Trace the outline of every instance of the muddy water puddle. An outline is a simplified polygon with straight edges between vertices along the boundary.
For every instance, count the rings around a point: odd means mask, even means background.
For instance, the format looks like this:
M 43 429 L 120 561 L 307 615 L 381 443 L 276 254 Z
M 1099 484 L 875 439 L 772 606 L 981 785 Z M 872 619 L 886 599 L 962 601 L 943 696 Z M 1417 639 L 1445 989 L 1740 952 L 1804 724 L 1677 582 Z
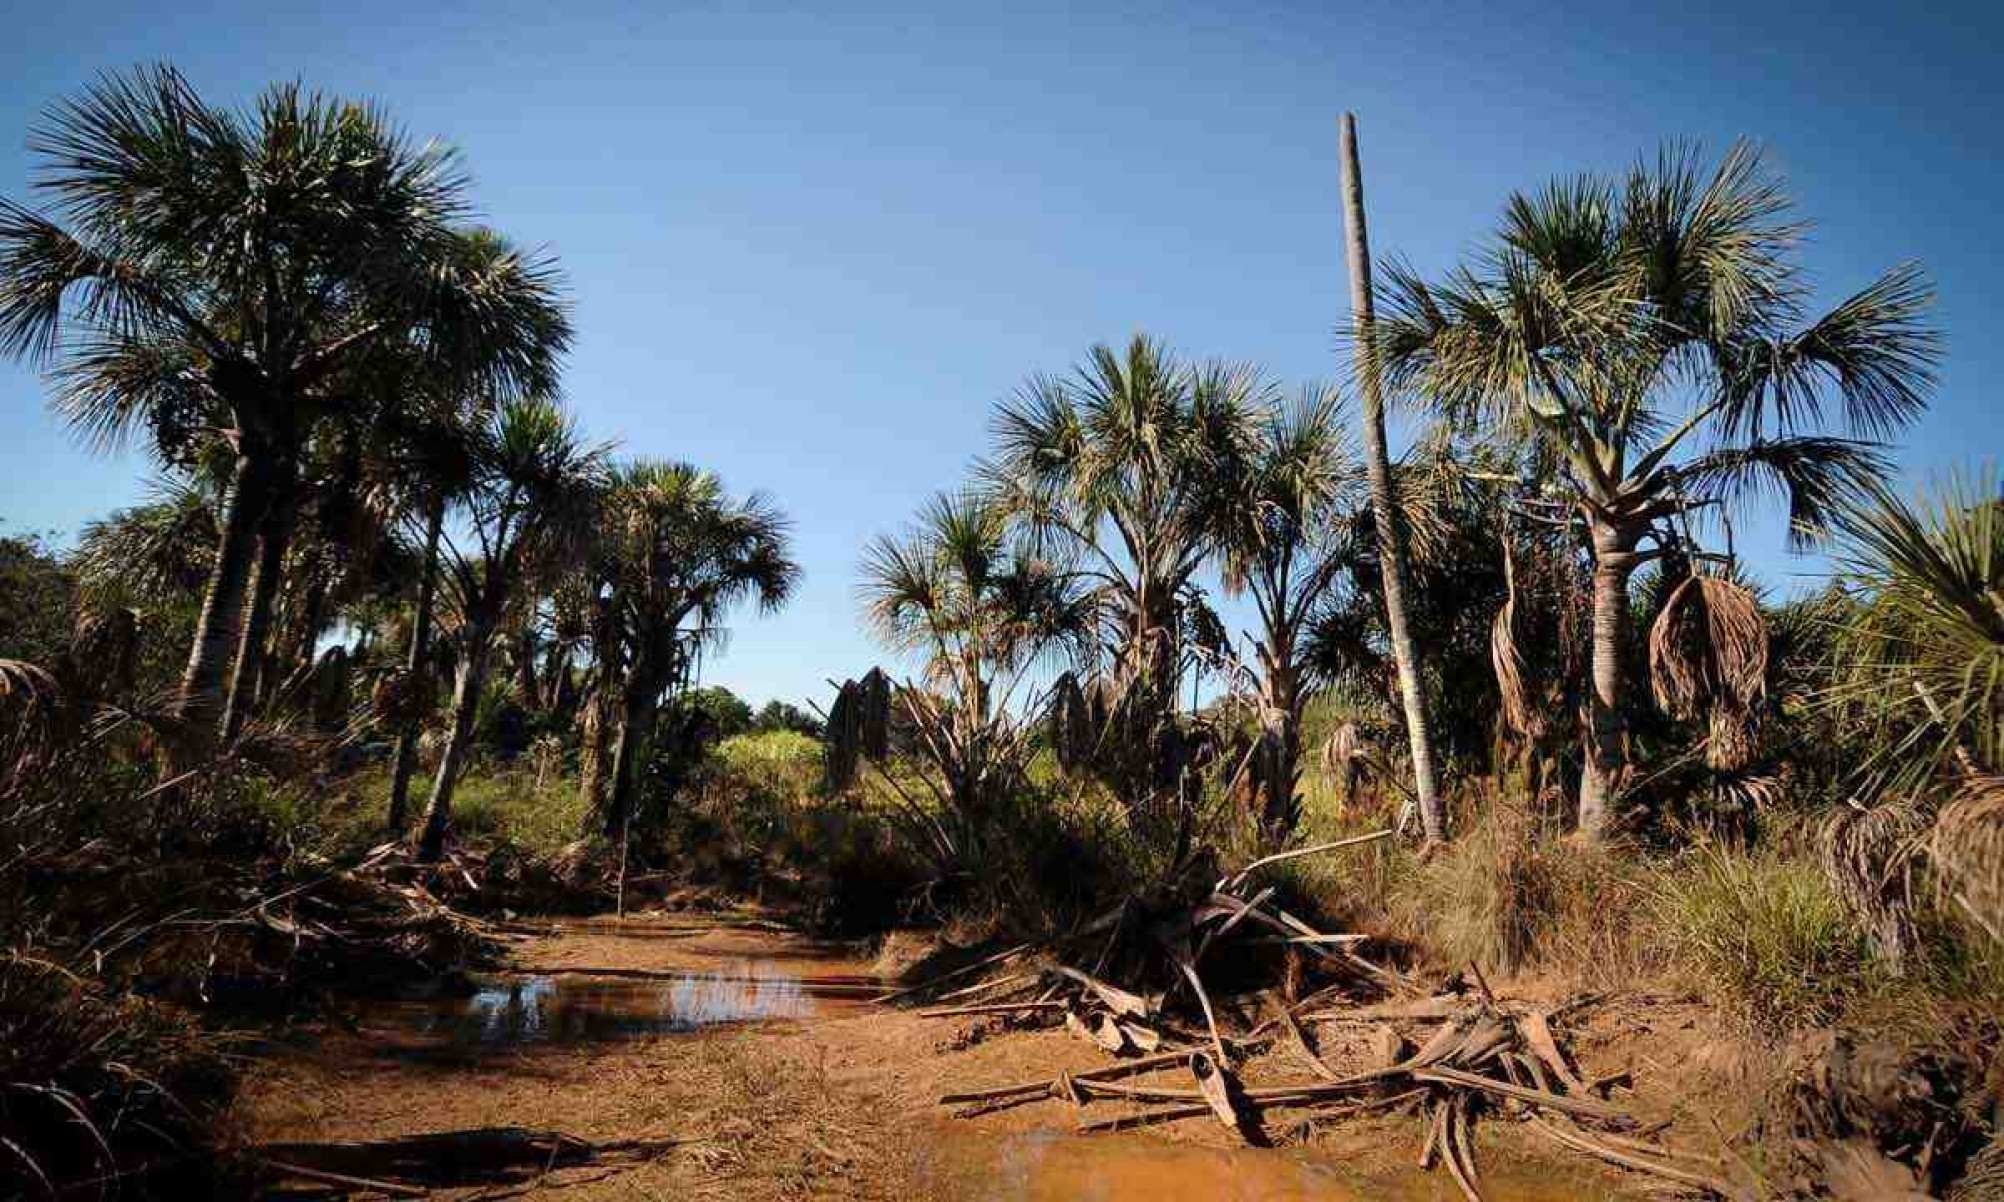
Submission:
M 800 975 L 748 960 L 726 968 L 660 972 L 567 970 L 478 978 L 471 994 L 438 994 L 375 1002 L 363 1008 L 357 1022 L 363 1034 L 401 1036 L 469 1048 L 602 1041 L 692 1032 L 712 1026 L 816 1018 L 856 1009 L 884 988 L 871 977 L 831 975 Z
M 1462 1197 L 1444 1171 L 1428 1174 L 1407 1168 L 1378 1173 L 1359 1171 L 1349 1159 L 1300 1149 L 1227 1149 L 1175 1143 L 1141 1134 L 1083 1137 L 1063 1131 L 1037 1131 L 979 1138 L 951 1128 L 942 1130 L 924 1160 L 923 1174 L 939 1195 L 974 1202 L 1338 1202 L 1419 1202 Z M 1492 1202 L 1578 1202 L 1618 1197 L 1589 1175 L 1505 1162 L 1482 1164 L 1482 1194 Z M 1369 1158 L 1382 1165 L 1387 1158 L 1380 1155 Z

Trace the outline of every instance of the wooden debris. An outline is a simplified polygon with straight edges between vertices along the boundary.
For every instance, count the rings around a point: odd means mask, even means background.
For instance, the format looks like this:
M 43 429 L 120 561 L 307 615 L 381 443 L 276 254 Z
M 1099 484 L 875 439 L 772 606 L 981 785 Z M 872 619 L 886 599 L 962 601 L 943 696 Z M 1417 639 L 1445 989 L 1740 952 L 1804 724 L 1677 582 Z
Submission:
M 1227 1069 L 1201 1052 L 1190 1055 L 1189 1064 L 1205 1103 L 1219 1122 L 1242 1141 L 1250 1142 L 1245 1119 L 1235 1103 L 1232 1086 Z

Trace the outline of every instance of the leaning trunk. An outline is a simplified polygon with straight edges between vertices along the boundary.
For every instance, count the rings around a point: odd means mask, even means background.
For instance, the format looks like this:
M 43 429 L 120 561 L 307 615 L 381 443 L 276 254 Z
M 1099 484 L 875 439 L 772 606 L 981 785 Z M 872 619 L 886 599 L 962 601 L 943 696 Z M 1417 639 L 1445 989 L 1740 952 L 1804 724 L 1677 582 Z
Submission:
M 456 675 L 452 723 L 429 801 L 426 822 L 420 843 L 418 857 L 421 862 L 434 862 L 441 857 L 456 780 L 471 740 L 479 697 L 484 684 L 490 637 L 490 628 L 469 625 L 467 642 Z
M 437 578 L 437 552 L 442 533 L 444 506 L 442 498 L 433 501 L 428 514 L 424 557 L 405 666 L 405 711 L 400 717 L 400 726 L 394 757 L 388 819 L 392 831 L 402 831 L 407 818 L 409 784 L 415 767 L 420 724 L 414 705 L 407 698 L 424 692 Z
M 1596 521 L 1592 533 L 1595 560 L 1592 583 L 1592 686 L 1589 695 L 1578 821 L 1581 837 L 1588 842 L 1600 843 L 1613 829 L 1625 765 L 1624 728 L 1622 703 L 1625 649 L 1627 645 L 1628 581 L 1636 566 L 1635 546 L 1639 540 L 1639 532 Z
M 261 524 L 257 564 L 221 725 L 223 740 L 235 739 L 259 692 L 261 680 L 271 671 L 267 644 L 278 590 L 283 578 L 284 563 L 293 526 L 294 510 L 288 493 L 297 480 L 294 472 L 288 471 L 275 481 L 275 492 Z
M 270 495 L 268 467 L 249 454 L 239 454 L 233 469 L 233 481 L 216 555 L 190 653 L 177 696 L 176 713 L 185 723 L 186 752 L 194 755 L 212 746 L 224 706 L 226 678 L 239 645 L 247 589 L 257 555 L 257 527 Z
M 1370 261 L 1354 115 L 1346 113 L 1341 123 L 1342 173 L 1355 353 L 1359 378 L 1371 500 L 1375 521 L 1390 641 L 1396 663 L 1415 776 L 1416 793 L 1424 835 L 1429 842 L 1446 838 L 1445 810 L 1437 790 L 1432 742 L 1421 692 L 1418 653 L 1411 635 L 1405 598 L 1407 554 L 1404 529 L 1394 509 L 1381 382 L 1376 355 Z

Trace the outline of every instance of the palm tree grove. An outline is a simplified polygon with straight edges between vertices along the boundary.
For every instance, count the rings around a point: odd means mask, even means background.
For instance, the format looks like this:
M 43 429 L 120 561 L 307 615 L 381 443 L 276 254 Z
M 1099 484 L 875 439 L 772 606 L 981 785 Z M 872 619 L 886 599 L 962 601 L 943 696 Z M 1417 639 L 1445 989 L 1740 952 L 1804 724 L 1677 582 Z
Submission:
M 138 16 L 113 59 L 66 13 L 32 32 L 3 122 L 20 146 L 0 184 L 0 489 L 0 1198 L 1734 1199 L 2004 1199 L 2004 495 L 1990 334 L 2003 311 L 1993 237 L 1971 207 L 2004 182 L 1975 55 L 2004 25 L 1836 13 L 1776 59 L 1693 27 L 1674 69 L 1650 5 L 1563 38 L 1470 13 L 1394 44 L 1371 22 L 1433 26 L 1439 14 L 1166 13 L 1161 21 L 730 13 L 547 14 L 488 26 L 365 6 L 346 28 L 264 13 L 217 47 Z M 1900 112 L 1830 88 L 1878 50 L 1932 56 Z

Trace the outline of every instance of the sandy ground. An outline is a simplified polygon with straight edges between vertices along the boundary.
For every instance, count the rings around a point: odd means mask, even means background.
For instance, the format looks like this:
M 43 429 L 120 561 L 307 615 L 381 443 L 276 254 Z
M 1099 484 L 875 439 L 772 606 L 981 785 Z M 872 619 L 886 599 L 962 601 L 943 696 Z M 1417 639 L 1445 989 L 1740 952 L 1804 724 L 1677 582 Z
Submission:
M 1419 1121 L 1405 1116 L 1275 1128 L 1277 1149 L 1243 1149 L 1210 1120 L 1181 1121 L 1113 1135 L 1077 1135 L 1071 1107 L 1052 1101 L 961 1120 L 936 1103 L 940 1093 L 1036 1079 L 1105 1064 L 1104 1054 L 1059 1030 L 1001 1030 L 980 1019 L 934 1019 L 864 1000 L 874 968 L 856 949 L 813 942 L 757 922 L 651 914 L 616 925 L 596 920 L 519 938 L 514 963 L 615 1011 L 679 988 L 678 1005 L 758 996 L 785 1002 L 784 1017 L 674 1031 L 596 1032 L 551 1008 L 547 1020 L 586 1036 L 524 1043 L 448 1037 L 413 1024 L 412 1014 L 464 1013 L 463 997 L 419 1006 L 363 1008 L 349 1021 L 303 1030 L 267 1051 L 245 1094 L 242 1124 L 272 1159 L 352 1176 L 426 1180 L 443 1197 L 967 1199 L 1458 1199 L 1447 1174 L 1418 1172 Z M 1528 1144 L 1512 1123 L 1482 1124 L 1477 1149 L 1486 1195 L 1494 1202 L 1625 1197 L 1643 1184 Z M 1582 1031 L 1580 1049 L 1596 1073 L 1632 1066 L 1640 1048 L 1677 1061 L 1705 1042 L 1695 1012 L 1686 1026 L 1666 1004 L 1638 1034 L 1617 1017 Z M 523 1128 L 623 1147 L 590 1164 L 569 1164 L 561 1152 L 507 1130 Z M 1303 1071 L 1276 1054 L 1247 1067 L 1248 1080 L 1301 1078 Z M 274 1181 L 272 1196 L 305 1197 L 343 1191 L 295 1178 Z M 1333 1061 L 1366 1053 L 1330 1028 L 1323 1051 Z M 1675 1118 L 1675 1102 L 1637 1111 Z M 582 985 L 612 983 L 602 995 Z

